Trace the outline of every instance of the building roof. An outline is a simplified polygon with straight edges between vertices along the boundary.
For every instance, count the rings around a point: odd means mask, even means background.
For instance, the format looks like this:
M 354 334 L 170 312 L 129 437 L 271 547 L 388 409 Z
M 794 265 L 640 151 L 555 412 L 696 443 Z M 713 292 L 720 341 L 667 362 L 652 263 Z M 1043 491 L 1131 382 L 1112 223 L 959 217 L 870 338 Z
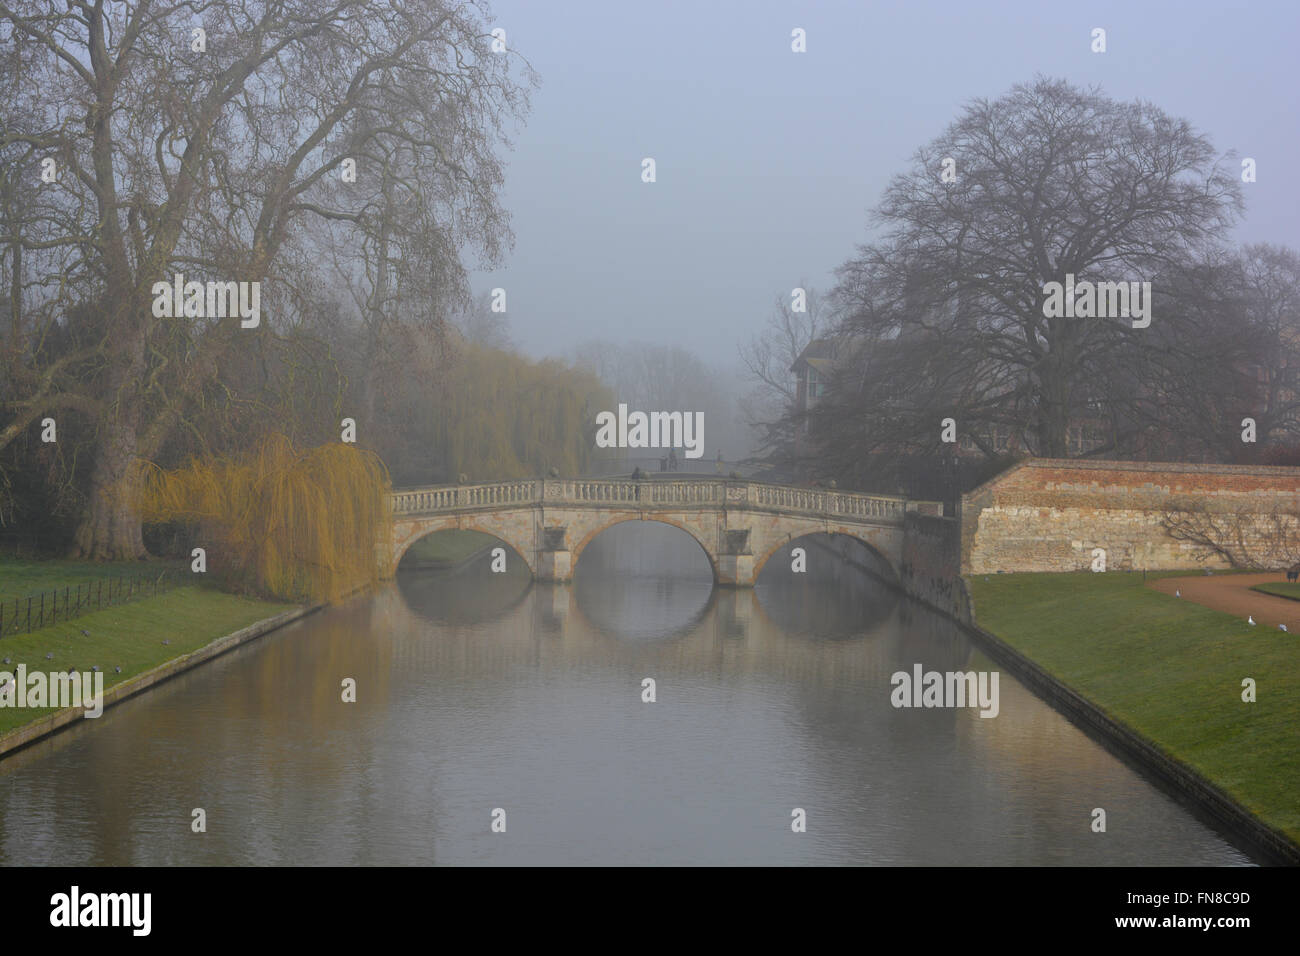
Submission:
M 788 371 L 796 371 L 801 364 L 807 364 L 815 368 L 829 368 L 833 363 L 836 347 L 834 340 L 827 338 L 820 338 L 812 341 L 803 349 Z

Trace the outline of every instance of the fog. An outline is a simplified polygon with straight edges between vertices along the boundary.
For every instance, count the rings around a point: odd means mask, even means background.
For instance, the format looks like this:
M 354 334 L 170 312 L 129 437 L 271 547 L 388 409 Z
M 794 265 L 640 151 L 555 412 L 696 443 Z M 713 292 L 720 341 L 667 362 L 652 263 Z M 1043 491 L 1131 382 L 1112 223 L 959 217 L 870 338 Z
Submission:
M 1300 132 L 1295 125 L 1295 39 L 1300 33 L 1300 7 L 1279 1 L 1235 10 L 1216 3 L 897 3 L 661 2 L 650 5 L 499 0 L 491 8 L 511 47 L 542 76 L 530 116 L 508 160 L 504 205 L 511 211 L 516 242 L 504 268 L 473 276 L 475 291 L 508 288 L 513 336 L 531 356 L 569 357 L 592 339 L 680 346 L 711 365 L 737 371 L 737 350 L 802 276 L 819 289 L 833 285 L 833 270 L 871 235 L 866 213 L 915 149 L 939 135 L 973 96 L 995 98 L 1041 74 L 1100 89 L 1115 100 L 1146 99 L 1208 134 L 1218 150 L 1256 158 L 1260 177 L 1246 189 L 1247 213 L 1235 239 L 1296 244 L 1300 186 L 1287 164 L 1300 152 Z M 1098 25 L 1107 30 L 1108 50 L 1093 54 L 1089 34 Z M 807 53 L 791 53 L 791 29 L 807 32 Z M 655 158 L 657 182 L 641 182 L 641 160 Z

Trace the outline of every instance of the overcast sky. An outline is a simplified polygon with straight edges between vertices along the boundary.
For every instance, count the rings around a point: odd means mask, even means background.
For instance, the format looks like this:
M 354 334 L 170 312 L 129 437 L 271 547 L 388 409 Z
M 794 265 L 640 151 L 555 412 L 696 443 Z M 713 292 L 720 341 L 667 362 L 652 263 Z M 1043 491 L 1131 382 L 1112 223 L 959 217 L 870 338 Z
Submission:
M 831 286 L 833 270 L 869 236 L 866 216 L 892 175 L 905 170 L 912 151 L 940 134 L 972 96 L 997 97 L 1039 73 L 1101 88 L 1116 100 L 1145 99 L 1207 133 L 1218 150 L 1257 159 L 1258 182 L 1243 186 L 1248 206 L 1239 241 L 1267 240 L 1300 247 L 1300 113 L 1300 2 L 1003 2 L 760 2 L 756 0 L 495 0 L 493 21 L 542 76 L 530 116 L 509 156 L 504 204 L 512 212 L 516 244 L 502 269 L 474 275 L 475 292 L 504 286 L 514 339 L 531 356 L 562 355 L 592 337 L 682 345 L 709 362 L 735 363 L 737 344 L 761 326 L 777 294 L 787 295 L 802 276 L 819 289 Z M 1092 28 L 1107 29 L 1108 52 L 1091 53 Z M 641 183 L 641 159 L 656 159 L 658 182 Z M 807 31 L 807 53 L 791 53 L 791 29 Z

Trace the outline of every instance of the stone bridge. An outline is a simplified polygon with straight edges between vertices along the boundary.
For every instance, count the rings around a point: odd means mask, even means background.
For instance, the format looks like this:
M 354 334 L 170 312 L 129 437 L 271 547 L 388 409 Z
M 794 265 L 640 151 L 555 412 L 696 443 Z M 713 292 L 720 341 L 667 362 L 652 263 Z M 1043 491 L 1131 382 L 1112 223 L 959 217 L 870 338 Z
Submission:
M 913 501 L 899 497 L 853 493 L 702 476 L 677 479 L 536 479 L 398 490 L 392 496 L 394 522 L 391 541 L 381 545 L 394 570 L 408 547 L 425 535 L 452 528 L 480 531 L 505 542 L 523 558 L 536 580 L 569 581 L 584 549 L 599 533 L 620 522 L 638 520 L 662 522 L 683 529 L 696 540 L 712 566 L 716 584 L 751 587 L 766 562 L 779 549 L 796 538 L 815 533 L 851 535 L 884 558 L 897 575 L 903 556 L 905 514 L 942 515 L 942 503 Z

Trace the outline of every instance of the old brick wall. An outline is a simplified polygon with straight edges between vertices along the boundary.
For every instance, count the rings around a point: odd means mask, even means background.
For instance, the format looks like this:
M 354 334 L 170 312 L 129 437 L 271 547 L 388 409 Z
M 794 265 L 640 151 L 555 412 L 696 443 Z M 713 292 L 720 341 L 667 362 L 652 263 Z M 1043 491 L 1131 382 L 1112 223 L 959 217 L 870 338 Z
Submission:
M 1086 570 L 1091 566 L 1093 548 L 1105 548 L 1107 570 L 1222 568 L 1230 566 L 1225 558 L 1200 545 L 1171 538 L 1161 523 L 1172 503 L 1192 504 L 1230 524 L 1237 513 L 1248 516 L 1242 524 L 1247 547 L 1263 543 L 1281 519 L 1294 534 L 1300 531 L 1286 512 L 1300 513 L 1300 468 L 1034 459 L 1023 462 L 964 496 L 961 505 L 961 571 L 965 573 Z

